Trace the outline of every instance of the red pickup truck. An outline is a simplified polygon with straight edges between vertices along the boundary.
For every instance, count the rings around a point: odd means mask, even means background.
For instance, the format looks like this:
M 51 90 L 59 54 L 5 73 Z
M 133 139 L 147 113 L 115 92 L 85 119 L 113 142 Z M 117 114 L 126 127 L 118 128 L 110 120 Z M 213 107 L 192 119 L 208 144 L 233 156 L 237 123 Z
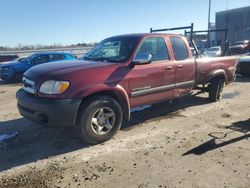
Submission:
M 59 62 L 51 64 L 39 65 L 26 71 L 23 78 L 23 88 L 19 90 L 16 95 L 19 111 L 24 117 L 40 124 L 60 126 L 76 126 L 84 141 L 93 144 L 99 143 L 110 139 L 120 128 L 123 120 L 129 120 L 131 108 L 143 105 L 150 104 L 172 99 L 186 95 L 193 89 L 201 89 L 209 93 L 209 98 L 213 103 L 221 98 L 222 90 L 224 85 L 234 81 L 236 69 L 236 59 L 229 57 L 225 58 L 221 57 L 215 58 L 194 58 L 187 40 L 184 36 L 176 35 L 153 33 L 155 34 L 138 34 L 124 35 L 108 38 L 102 41 L 85 56 L 83 60 L 75 60 L 70 63 Z

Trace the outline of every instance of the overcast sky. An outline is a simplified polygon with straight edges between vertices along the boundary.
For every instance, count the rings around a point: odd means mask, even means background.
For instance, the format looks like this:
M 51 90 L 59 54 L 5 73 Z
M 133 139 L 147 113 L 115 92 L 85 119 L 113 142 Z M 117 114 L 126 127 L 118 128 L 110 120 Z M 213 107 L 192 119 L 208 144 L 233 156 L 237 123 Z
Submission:
M 208 11 L 208 0 L 0 0 L 0 46 L 15 46 L 20 43 L 29 45 L 42 44 L 48 44 L 59 43 L 64 45 L 69 44 L 73 44 L 85 42 L 97 42 L 109 36 L 128 33 L 149 32 L 150 27 L 156 28 L 160 28 L 190 25 L 192 21 L 195 25 L 195 30 L 207 29 Z M 211 21 L 215 20 L 215 12 L 246 6 L 250 6 L 250 0 L 212 0 Z

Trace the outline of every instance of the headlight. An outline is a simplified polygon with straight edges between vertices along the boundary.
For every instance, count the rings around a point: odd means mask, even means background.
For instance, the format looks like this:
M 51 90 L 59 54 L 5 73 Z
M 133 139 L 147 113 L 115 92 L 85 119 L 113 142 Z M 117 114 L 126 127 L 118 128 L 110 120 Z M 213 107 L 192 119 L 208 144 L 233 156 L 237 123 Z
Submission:
M 39 92 L 43 94 L 61 94 L 67 90 L 69 86 L 70 83 L 67 81 L 60 81 L 51 80 L 43 82 L 41 86 L 40 87 Z

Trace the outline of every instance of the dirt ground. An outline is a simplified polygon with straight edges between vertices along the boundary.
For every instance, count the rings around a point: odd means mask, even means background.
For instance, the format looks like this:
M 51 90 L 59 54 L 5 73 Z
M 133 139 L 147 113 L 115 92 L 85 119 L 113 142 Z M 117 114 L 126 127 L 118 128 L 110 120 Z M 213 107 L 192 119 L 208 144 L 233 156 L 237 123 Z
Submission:
M 77 136 L 74 128 L 60 128 L 42 127 L 22 118 L 18 113 L 16 106 L 15 93 L 21 85 L 0 83 L 0 135 L 11 132 L 18 132 L 18 136 L 9 140 L 0 143 L 0 187 L 27 187 L 31 188 L 40 187 L 53 187 L 57 188 L 66 187 L 129 187 L 133 188 L 160 187 L 164 188 L 185 187 L 219 188 L 223 187 L 240 188 L 250 188 L 250 182 L 250 90 L 250 78 L 238 77 L 237 81 L 225 88 L 223 100 L 216 103 L 208 103 L 207 94 L 200 94 L 196 96 L 188 96 L 176 100 L 171 103 L 167 102 L 154 105 L 141 111 L 132 113 L 132 119 L 129 123 L 125 123 L 122 128 L 114 138 L 107 142 L 96 146 L 90 146 L 83 144 Z

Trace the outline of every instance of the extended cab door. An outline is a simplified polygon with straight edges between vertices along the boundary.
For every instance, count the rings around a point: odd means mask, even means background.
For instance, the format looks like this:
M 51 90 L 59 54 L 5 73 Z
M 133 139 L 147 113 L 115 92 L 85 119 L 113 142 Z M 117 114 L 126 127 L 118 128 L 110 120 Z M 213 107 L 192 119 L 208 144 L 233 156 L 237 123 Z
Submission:
M 170 61 L 169 53 L 167 48 L 165 39 L 161 37 L 147 37 L 142 41 L 140 46 L 136 53 L 135 57 L 141 54 L 152 54 L 152 62 L 148 64 L 140 65 L 136 65 L 127 75 L 129 87 L 130 101 L 131 107 L 133 107 L 141 105 L 148 104 L 160 101 L 173 97 L 174 93 L 174 87 L 170 88 L 169 86 L 174 85 L 175 79 L 175 72 L 169 69 L 173 62 Z M 166 77 L 166 72 L 168 72 L 167 80 Z
M 190 92 L 194 84 L 195 80 L 195 75 L 196 71 L 195 62 L 194 58 L 193 58 L 190 50 L 187 49 L 189 49 L 189 45 L 187 41 L 187 40 L 182 37 L 178 36 L 170 36 L 169 38 L 172 47 L 172 51 L 174 56 L 176 69 L 176 82 L 175 97 L 177 97 L 182 96 Z

